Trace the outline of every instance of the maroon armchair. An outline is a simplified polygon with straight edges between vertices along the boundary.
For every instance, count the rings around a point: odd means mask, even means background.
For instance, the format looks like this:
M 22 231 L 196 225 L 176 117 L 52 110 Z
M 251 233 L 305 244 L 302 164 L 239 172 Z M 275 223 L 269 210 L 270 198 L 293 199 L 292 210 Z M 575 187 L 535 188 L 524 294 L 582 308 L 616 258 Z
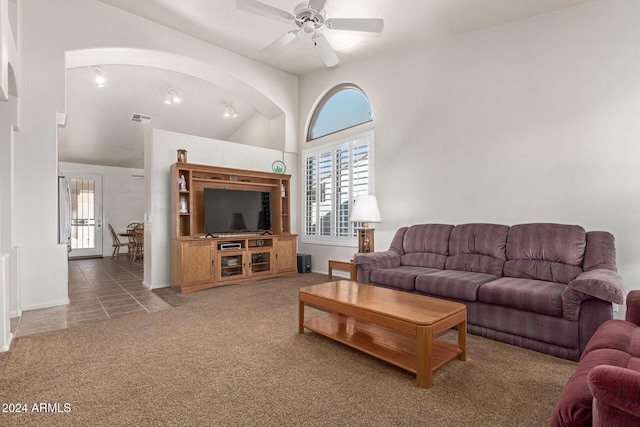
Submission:
M 581 358 L 576 372 L 569 380 L 559 399 L 551 420 L 551 426 L 607 426 L 607 427 L 640 425 L 640 290 L 630 291 L 627 297 L 627 309 L 625 320 L 610 320 L 600 326 L 588 343 Z

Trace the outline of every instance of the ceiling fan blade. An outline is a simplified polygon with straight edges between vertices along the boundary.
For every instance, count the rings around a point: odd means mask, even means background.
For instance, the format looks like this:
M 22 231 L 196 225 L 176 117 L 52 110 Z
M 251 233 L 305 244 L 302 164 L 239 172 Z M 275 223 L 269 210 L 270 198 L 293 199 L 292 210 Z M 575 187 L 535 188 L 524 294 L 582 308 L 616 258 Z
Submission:
M 331 19 L 327 19 L 325 24 L 328 29 L 339 30 L 373 32 L 381 32 L 384 26 L 384 23 L 382 19 L 377 19 L 373 18 L 369 19 L 347 18 L 335 18 Z
M 296 17 L 291 13 L 256 0 L 236 0 L 236 6 L 240 8 L 242 7 L 250 9 L 263 15 L 271 15 L 283 18 L 288 20 L 292 20 Z
M 277 39 L 262 50 L 261 53 L 266 56 L 274 56 L 283 49 L 298 38 L 300 34 L 300 30 L 294 30 L 286 33 Z
M 326 39 L 322 34 L 316 34 L 313 39 L 313 41 L 318 51 L 320 56 L 327 67 L 333 67 L 338 65 L 339 61 L 337 56 L 332 48 Z
M 310 0 L 309 3 L 309 8 L 316 12 L 319 12 L 324 9 L 327 0 Z

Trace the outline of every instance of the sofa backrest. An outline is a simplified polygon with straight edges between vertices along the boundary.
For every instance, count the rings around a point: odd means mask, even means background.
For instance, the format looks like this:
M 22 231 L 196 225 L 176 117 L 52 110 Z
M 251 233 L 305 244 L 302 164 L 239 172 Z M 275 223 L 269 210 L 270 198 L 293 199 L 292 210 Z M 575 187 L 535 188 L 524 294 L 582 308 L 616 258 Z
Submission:
M 453 225 L 435 224 L 412 225 L 404 234 L 403 247 L 403 254 L 401 258 L 401 265 L 425 267 L 444 269 L 449 249 L 449 240 Z
M 455 226 L 451 232 L 449 243 L 449 255 L 446 261 L 446 269 L 485 273 L 501 277 L 506 256 L 506 246 L 509 227 L 505 225 L 487 224 L 465 224 Z
M 511 277 L 533 279 L 563 283 L 568 283 L 583 271 L 582 267 L 585 256 L 586 240 L 586 232 L 582 227 L 575 225 L 569 225 L 542 223 L 515 225 L 509 228 L 506 247 L 506 254 L 507 258 L 503 270 L 503 275 Z
M 603 231 L 591 231 L 586 233 L 586 245 L 585 256 L 583 266 L 584 271 L 588 271 L 596 269 L 608 269 L 617 272 L 616 257 L 615 241 L 614 237 L 611 233 Z

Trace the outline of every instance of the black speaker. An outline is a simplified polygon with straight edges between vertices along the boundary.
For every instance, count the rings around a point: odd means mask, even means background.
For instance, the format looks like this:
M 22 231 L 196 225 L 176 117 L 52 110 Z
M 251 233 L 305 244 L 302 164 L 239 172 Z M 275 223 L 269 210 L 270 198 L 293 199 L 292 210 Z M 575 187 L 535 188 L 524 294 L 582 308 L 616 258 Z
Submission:
M 307 273 L 311 273 L 311 255 L 307 254 L 297 254 L 297 265 L 298 273 L 304 274 Z

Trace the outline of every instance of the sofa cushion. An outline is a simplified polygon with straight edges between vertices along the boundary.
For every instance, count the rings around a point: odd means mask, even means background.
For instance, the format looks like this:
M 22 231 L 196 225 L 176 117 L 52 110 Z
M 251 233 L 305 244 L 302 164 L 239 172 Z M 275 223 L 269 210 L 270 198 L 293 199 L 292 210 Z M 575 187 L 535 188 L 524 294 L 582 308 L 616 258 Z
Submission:
M 458 270 L 462 271 L 483 273 L 498 277 L 502 276 L 504 261 L 489 256 L 476 254 L 461 254 L 448 257 L 446 260 L 445 267 L 448 270 Z
M 497 278 L 496 276 L 481 273 L 453 270 L 441 270 L 417 276 L 415 286 L 416 290 L 430 295 L 456 299 L 466 301 L 476 301 L 479 287 L 483 284 Z
M 387 269 L 378 269 L 372 270 L 370 276 L 371 282 L 385 286 L 406 290 L 413 291 L 415 290 L 415 280 L 418 275 L 431 272 L 439 271 L 439 270 L 421 267 L 404 266 Z
M 600 349 L 613 349 L 622 351 L 636 357 L 640 357 L 640 327 L 631 322 L 622 320 L 612 319 L 602 324 L 591 338 L 586 346 L 582 357 L 592 351 Z
M 582 270 L 586 244 L 586 233 L 582 227 L 573 225 L 536 223 L 511 226 L 508 233 L 506 249 L 507 260 L 504 266 L 503 275 L 511 277 L 568 283 L 576 277 Z
M 437 269 L 441 270 L 445 268 L 447 258 L 445 255 L 432 253 L 410 253 L 402 255 L 400 261 L 401 265 L 407 266 L 424 267 Z
M 478 291 L 478 299 L 482 302 L 534 312 L 558 317 L 562 316 L 562 293 L 567 286 L 559 283 L 528 279 L 523 279 L 507 277 L 503 277 L 493 281 L 483 284 Z
M 509 227 L 505 225 L 487 224 L 465 224 L 453 227 L 449 241 L 449 256 L 446 263 L 446 269 L 468 271 L 490 274 L 496 276 L 501 276 L 504 262 L 506 258 L 506 240 Z
M 639 360 L 620 350 L 608 349 L 599 349 L 582 356 L 576 372 L 568 381 L 558 401 L 551 420 L 550 426 L 584 426 L 591 425 L 592 421 L 592 405 L 593 397 L 588 386 L 588 379 L 589 373 L 594 367 L 604 365 L 629 368 L 637 371 L 640 366 Z
M 404 255 L 401 262 L 404 265 L 411 265 L 443 269 L 448 254 L 449 238 L 454 225 L 432 224 L 411 225 L 404 235 L 403 246 Z M 420 255 L 407 256 L 407 254 L 416 254 L 422 254 Z M 423 256 L 423 254 L 432 254 L 434 255 Z
M 582 272 L 581 268 L 565 264 L 539 260 L 509 260 L 504 263 L 503 274 L 505 276 L 519 278 L 540 280 L 556 282 L 566 284 L 577 277 Z

